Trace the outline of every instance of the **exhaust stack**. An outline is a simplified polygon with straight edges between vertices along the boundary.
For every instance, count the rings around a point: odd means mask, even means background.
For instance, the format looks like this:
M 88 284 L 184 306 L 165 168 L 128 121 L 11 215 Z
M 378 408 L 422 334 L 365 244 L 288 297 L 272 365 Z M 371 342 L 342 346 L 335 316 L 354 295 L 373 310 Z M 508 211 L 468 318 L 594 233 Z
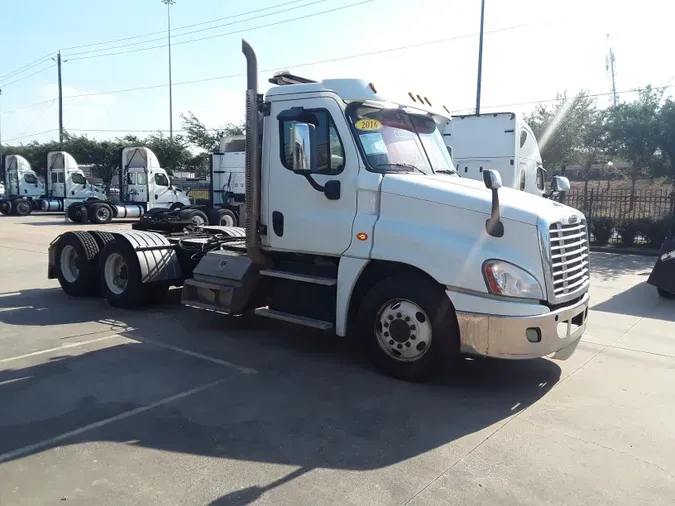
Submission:
M 245 195 L 246 225 L 246 242 L 247 254 L 255 264 L 265 264 L 265 259 L 261 251 L 259 230 L 260 216 L 260 204 L 261 174 L 260 155 L 261 151 L 259 129 L 260 120 L 258 108 L 258 79 L 257 58 L 253 49 L 249 43 L 242 39 L 242 51 L 247 61 L 247 80 L 245 130 L 246 140 L 245 171 L 246 190 Z

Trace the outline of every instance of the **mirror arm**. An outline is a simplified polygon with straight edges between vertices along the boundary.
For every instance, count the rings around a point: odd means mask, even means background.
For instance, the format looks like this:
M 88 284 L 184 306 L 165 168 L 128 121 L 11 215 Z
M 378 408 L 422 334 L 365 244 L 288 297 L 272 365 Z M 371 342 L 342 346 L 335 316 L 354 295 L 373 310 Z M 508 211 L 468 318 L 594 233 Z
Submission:
M 302 173 L 302 174 L 307 180 L 314 190 L 321 192 L 325 192 L 325 186 L 321 186 L 311 175 L 310 173 Z
M 504 233 L 504 226 L 500 218 L 500 210 L 498 193 L 498 189 L 493 188 L 491 191 L 492 193 L 492 199 L 491 216 L 486 222 L 485 226 L 488 234 L 494 237 L 503 237 Z

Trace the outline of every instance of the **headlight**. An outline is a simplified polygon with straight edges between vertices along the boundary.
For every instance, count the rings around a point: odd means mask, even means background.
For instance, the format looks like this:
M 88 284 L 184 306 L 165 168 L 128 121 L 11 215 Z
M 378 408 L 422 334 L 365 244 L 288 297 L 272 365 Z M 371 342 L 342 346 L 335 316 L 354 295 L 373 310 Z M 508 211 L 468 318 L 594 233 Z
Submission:
M 505 296 L 537 299 L 541 300 L 545 298 L 540 285 L 536 279 L 528 272 L 510 263 L 499 260 L 487 260 L 483 266 L 483 272 L 486 284 L 490 293 Z

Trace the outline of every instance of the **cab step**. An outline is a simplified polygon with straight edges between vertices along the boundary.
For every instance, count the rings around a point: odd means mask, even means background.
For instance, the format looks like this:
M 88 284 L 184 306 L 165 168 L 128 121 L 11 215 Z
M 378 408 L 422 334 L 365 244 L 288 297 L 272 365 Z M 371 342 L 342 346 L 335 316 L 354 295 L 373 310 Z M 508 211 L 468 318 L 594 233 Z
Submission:
M 260 270 L 260 276 L 265 276 L 278 278 L 327 286 L 335 286 L 337 283 L 337 279 L 300 273 L 279 270 L 271 269 Z
M 333 328 L 333 323 L 312 318 L 297 315 L 290 313 L 273 310 L 265 307 L 266 308 L 259 308 L 255 309 L 255 314 L 261 316 L 296 324 L 314 328 L 321 330 L 329 330 Z

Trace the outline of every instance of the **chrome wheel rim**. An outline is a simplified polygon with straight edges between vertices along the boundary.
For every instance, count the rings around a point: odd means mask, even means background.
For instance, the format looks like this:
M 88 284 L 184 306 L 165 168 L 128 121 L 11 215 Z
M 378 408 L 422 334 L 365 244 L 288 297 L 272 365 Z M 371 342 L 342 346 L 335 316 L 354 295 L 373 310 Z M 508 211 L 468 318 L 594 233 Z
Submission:
M 60 263 L 60 268 L 64 279 L 69 283 L 73 283 L 77 280 L 80 271 L 78 264 L 79 257 L 74 247 L 70 245 L 66 245 L 61 252 Z
M 191 221 L 197 226 L 201 226 L 205 225 L 205 221 L 203 217 L 201 215 L 197 214 L 193 216 L 192 215 Z
M 219 225 L 222 226 L 226 226 L 230 227 L 234 226 L 234 221 L 232 217 L 232 216 L 226 214 L 221 216 Z
M 404 299 L 393 299 L 382 305 L 377 314 L 374 331 L 380 348 L 391 357 L 401 362 L 411 362 L 421 359 L 427 352 L 431 344 L 432 336 L 432 329 L 431 322 L 427 314 L 417 303 Z
M 106 260 L 104 270 L 105 281 L 108 288 L 113 294 L 118 295 L 122 294 L 128 286 L 128 267 L 123 257 L 117 253 L 112 253 Z
M 101 207 L 96 210 L 96 212 L 97 218 L 102 221 L 108 221 L 108 220 L 110 216 L 110 210 L 106 207 Z

